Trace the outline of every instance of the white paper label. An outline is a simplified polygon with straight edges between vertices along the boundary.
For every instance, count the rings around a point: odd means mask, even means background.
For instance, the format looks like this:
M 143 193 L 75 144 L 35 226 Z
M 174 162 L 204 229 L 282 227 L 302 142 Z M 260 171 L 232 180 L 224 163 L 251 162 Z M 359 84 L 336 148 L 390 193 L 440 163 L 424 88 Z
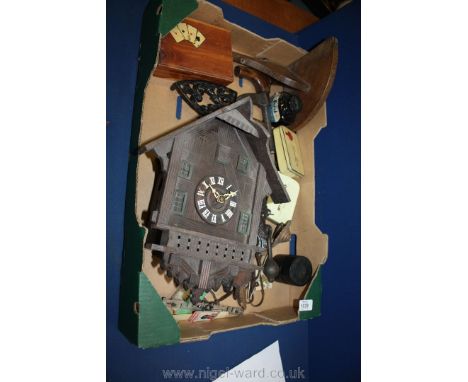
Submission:
M 311 299 L 307 300 L 300 300 L 299 303 L 299 311 L 312 311 L 313 307 L 313 300 Z

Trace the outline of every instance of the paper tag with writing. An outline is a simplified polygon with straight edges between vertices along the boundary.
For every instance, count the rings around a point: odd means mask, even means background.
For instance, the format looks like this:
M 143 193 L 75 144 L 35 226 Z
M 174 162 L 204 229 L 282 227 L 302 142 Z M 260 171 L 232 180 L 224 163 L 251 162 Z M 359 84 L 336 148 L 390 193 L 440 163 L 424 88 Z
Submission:
M 299 311 L 312 311 L 313 307 L 313 300 L 311 299 L 307 300 L 300 300 L 299 303 Z

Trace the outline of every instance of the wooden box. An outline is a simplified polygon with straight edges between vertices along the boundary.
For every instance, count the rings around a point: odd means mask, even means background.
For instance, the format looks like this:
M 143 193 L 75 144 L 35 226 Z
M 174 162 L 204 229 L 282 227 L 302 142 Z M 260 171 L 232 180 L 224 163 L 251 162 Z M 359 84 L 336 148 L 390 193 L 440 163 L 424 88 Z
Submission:
M 188 40 L 177 42 L 170 33 L 162 37 L 160 46 L 159 59 L 153 75 L 157 77 L 179 79 L 199 79 L 213 82 L 224 85 L 230 84 L 233 80 L 233 64 L 231 38 L 231 31 L 197 20 L 190 18 L 186 18 L 183 22 L 196 28 L 202 33 L 205 38 L 202 44 L 197 48 Z

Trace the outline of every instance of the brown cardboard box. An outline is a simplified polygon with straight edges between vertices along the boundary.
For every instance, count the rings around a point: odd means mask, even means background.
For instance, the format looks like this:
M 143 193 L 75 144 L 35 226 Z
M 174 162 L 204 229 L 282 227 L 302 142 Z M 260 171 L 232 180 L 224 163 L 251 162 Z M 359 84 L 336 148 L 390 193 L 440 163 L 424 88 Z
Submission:
M 326 262 L 328 247 L 328 236 L 322 233 L 315 224 L 314 139 L 322 128 L 326 126 L 326 113 L 324 105 L 319 113 L 305 127 L 298 131 L 304 166 L 305 176 L 299 180 L 301 189 L 294 216 L 291 231 L 297 234 L 297 254 L 309 257 L 315 272 L 312 282 L 307 287 L 296 287 L 274 282 L 272 289 L 266 289 L 264 303 L 256 308 L 249 306 L 243 316 L 218 319 L 208 322 L 171 322 L 172 317 L 160 301 L 160 297 L 170 297 L 176 287 L 171 279 L 167 278 L 159 268 L 153 264 L 151 252 L 143 248 L 144 238 L 140 238 L 142 252 L 142 270 L 144 274 L 140 278 L 140 291 L 139 300 L 135 302 L 133 314 L 138 316 L 138 328 L 128 329 L 124 325 L 120 328 L 141 347 L 148 347 L 180 341 L 184 342 L 205 339 L 215 333 L 257 325 L 277 325 L 292 322 L 302 318 L 310 318 L 320 314 L 320 297 L 321 293 L 320 266 Z M 176 109 L 177 93 L 169 89 L 174 80 L 156 77 L 149 75 L 144 93 L 139 138 L 140 145 L 163 135 L 196 119 L 196 113 L 183 103 L 181 119 L 176 119 Z M 279 64 L 287 65 L 307 52 L 280 39 L 266 39 L 223 19 L 222 10 L 206 1 L 199 1 L 197 9 L 188 16 L 192 18 L 231 30 L 233 51 L 256 57 L 265 57 Z M 142 216 L 148 207 L 155 175 L 150 157 L 141 154 L 138 158 L 136 173 L 136 190 L 133 219 L 144 229 Z M 255 92 L 253 85 L 247 80 L 243 80 L 243 87 L 238 86 L 240 81 L 236 78 L 229 86 L 240 94 Z M 297 307 L 298 299 L 314 299 L 312 312 L 299 316 Z M 158 325 L 165 325 L 165 330 L 180 331 L 171 339 L 159 339 Z M 289 247 L 286 242 L 275 247 L 274 254 L 289 253 Z M 222 303 L 229 305 L 238 305 L 230 297 Z M 259 109 L 254 109 L 254 117 L 261 120 L 261 113 Z M 147 326 L 143 320 L 149 320 L 149 316 L 152 321 Z M 144 294 L 141 288 L 150 288 Z M 271 92 L 282 88 L 276 87 Z

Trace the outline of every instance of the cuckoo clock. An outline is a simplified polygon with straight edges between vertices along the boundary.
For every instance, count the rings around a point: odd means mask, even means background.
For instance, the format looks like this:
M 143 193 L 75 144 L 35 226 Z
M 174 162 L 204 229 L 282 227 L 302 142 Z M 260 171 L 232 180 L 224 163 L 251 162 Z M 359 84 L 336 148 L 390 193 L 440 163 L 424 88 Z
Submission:
M 192 291 L 192 298 L 197 299 L 206 291 L 217 291 L 222 285 L 225 291 L 244 287 L 252 278 L 253 273 L 259 268 L 252 260 L 256 253 L 264 250 L 261 246 L 262 209 L 266 197 L 270 195 L 275 202 L 280 203 L 290 201 L 275 166 L 273 156 L 270 150 L 270 132 L 260 123 L 252 119 L 252 98 L 245 97 L 232 104 L 203 117 L 171 133 L 145 144 L 139 152 L 155 157 L 156 175 L 148 213 L 146 246 L 160 256 L 160 265 L 175 282 Z

